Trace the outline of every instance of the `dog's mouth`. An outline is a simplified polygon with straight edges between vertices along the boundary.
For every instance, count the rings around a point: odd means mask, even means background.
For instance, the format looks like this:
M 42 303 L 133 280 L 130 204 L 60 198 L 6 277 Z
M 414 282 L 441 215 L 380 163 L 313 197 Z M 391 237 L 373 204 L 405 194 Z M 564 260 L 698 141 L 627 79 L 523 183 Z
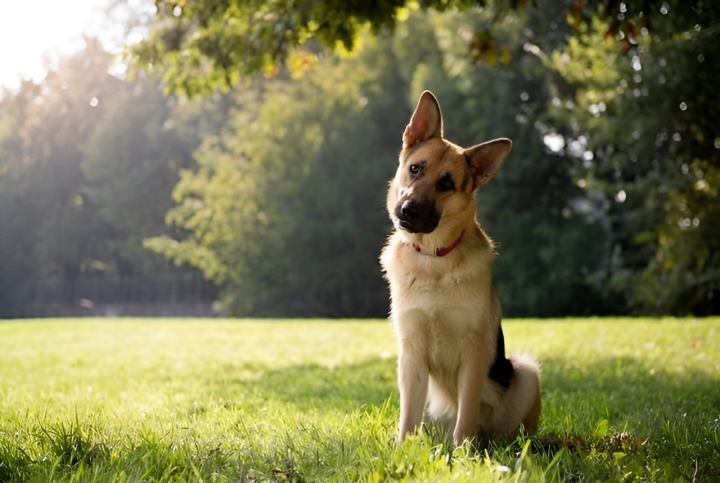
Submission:
M 426 226 L 417 226 L 407 222 L 408 221 L 399 220 L 400 229 L 401 229 L 409 233 L 432 233 L 435 228 L 433 228 Z
M 399 220 L 399 226 L 401 229 L 410 233 L 418 233 L 427 234 L 432 232 L 437 226 L 437 222 L 432 226 L 426 224 L 418 225 L 409 222 L 404 220 Z

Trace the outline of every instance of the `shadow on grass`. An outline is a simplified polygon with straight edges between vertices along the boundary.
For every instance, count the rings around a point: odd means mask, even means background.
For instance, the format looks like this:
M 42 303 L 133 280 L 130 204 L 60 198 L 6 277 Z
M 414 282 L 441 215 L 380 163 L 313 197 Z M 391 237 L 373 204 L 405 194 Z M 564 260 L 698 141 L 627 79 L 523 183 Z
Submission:
M 695 411 L 709 411 L 720 406 L 720 376 L 709 371 L 693 369 L 669 373 L 632 357 L 614 357 L 601 360 L 592 364 L 580 366 L 572 366 L 564 359 L 549 359 L 543 361 L 543 391 L 554 403 L 571 402 L 583 399 L 589 402 L 603 402 L 603 407 L 597 407 L 598 414 L 611 422 L 621 420 L 638 412 L 663 413 L 670 415 L 678 413 L 691 417 Z
M 580 410 L 594 421 L 600 417 L 614 424 L 640 412 L 647 418 L 648 414 L 685 414 L 690 419 L 694 412 L 707 412 L 720 406 L 720 376 L 711 372 L 694 369 L 669 373 L 659 370 L 637 359 L 626 357 L 612 357 L 587 365 L 573 365 L 565 359 L 556 358 L 543 360 L 542 387 L 546 410 L 561 407 L 560 412 L 570 414 Z M 300 364 L 277 369 L 248 365 L 229 368 L 219 374 L 209 374 L 204 384 L 215 394 L 228 401 L 247 395 L 254 395 L 266 400 L 272 400 L 296 404 L 300 410 L 324 409 L 352 410 L 364 405 L 380 405 L 392 394 L 397 393 L 396 372 L 396 359 L 373 358 L 358 364 L 329 367 L 312 364 Z
M 376 358 L 357 364 L 334 367 L 327 367 L 314 364 L 304 364 L 275 369 L 271 369 L 245 366 L 237 368 L 236 374 L 228 370 L 218 378 L 212 378 L 206 382 L 212 387 L 214 393 L 231 403 L 235 400 L 242 400 L 248 397 L 282 402 L 294 405 L 301 411 L 319 411 L 334 410 L 347 412 L 369 405 L 382 405 L 396 389 L 396 359 L 384 359 Z M 248 371 L 260 374 L 255 378 L 247 378 Z

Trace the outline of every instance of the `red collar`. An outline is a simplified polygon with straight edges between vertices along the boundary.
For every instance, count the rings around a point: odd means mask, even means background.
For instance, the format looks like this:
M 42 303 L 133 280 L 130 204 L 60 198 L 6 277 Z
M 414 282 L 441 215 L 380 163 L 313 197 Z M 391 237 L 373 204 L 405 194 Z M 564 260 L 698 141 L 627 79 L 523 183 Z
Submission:
M 435 256 L 442 257 L 448 254 L 459 245 L 464 235 L 464 230 L 457 239 L 449 246 L 436 249 Z M 413 248 L 418 252 L 421 252 L 421 247 L 417 244 L 413 244 Z

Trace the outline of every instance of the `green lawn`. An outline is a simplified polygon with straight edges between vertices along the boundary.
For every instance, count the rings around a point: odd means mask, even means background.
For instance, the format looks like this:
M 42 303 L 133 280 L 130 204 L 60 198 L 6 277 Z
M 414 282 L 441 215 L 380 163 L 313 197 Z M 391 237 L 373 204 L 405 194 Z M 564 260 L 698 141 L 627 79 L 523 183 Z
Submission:
M 396 349 L 392 329 L 388 321 L 253 321 L 154 319 L 73 319 L 0 322 L 0 481 L 375 481 L 398 480 L 435 481 L 675 481 L 720 481 L 720 318 L 708 319 L 615 319 L 515 320 L 504 322 L 508 351 L 532 350 L 543 362 L 543 413 L 538 434 L 531 438 L 511 438 L 479 448 L 450 448 L 442 431 L 432 427 L 398 447 L 394 442 L 398 399 L 395 378 Z

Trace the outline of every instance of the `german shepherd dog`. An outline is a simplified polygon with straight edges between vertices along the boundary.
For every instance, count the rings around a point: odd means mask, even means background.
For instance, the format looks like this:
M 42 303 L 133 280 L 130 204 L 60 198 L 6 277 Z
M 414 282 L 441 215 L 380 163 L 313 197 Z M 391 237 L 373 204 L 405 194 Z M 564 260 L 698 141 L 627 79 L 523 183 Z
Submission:
M 475 192 L 493 177 L 508 156 L 512 143 L 507 139 L 498 139 L 464 149 L 444 139 L 440 106 L 432 92 L 424 91 L 404 132 L 397 173 L 389 186 L 387 208 L 394 227 L 379 258 L 390 287 L 391 315 L 399 345 L 398 376 L 400 402 L 399 441 L 416 430 L 426 414 L 430 419 L 440 421 L 457 446 L 481 433 L 495 438 L 518 430 L 521 424 L 531 433 L 537 426 L 541 407 L 538 362 L 530 355 L 514 355 L 506 359 L 501 321 L 501 306 L 491 282 L 492 267 L 496 254 L 493 243 L 477 222 Z

